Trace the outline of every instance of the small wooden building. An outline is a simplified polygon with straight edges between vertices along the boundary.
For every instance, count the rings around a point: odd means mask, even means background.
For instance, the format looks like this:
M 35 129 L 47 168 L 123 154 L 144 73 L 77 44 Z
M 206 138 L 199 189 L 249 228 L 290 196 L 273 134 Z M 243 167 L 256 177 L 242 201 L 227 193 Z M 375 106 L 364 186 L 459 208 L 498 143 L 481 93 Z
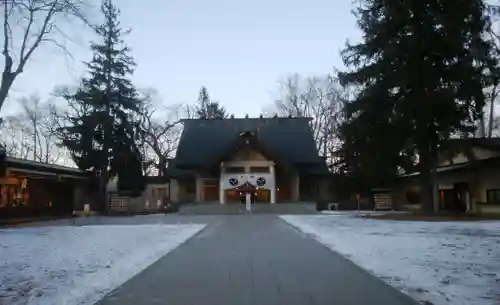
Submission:
M 451 157 L 443 151 L 440 152 L 438 165 L 436 169 L 437 186 L 439 202 L 439 210 L 449 211 L 495 213 L 500 213 L 500 138 L 474 138 L 470 139 L 454 139 L 449 141 L 462 147 Z M 393 196 L 399 205 L 408 209 L 420 209 L 420 189 L 419 172 L 402 175 L 398 182 L 394 185 Z
M 83 206 L 85 200 L 87 177 L 87 173 L 78 169 L 64 166 L 48 164 L 5 156 L 4 152 L 0 152 L 0 165 L 1 169 L 0 174 L 0 218 L 10 218 L 71 215 L 78 206 Z

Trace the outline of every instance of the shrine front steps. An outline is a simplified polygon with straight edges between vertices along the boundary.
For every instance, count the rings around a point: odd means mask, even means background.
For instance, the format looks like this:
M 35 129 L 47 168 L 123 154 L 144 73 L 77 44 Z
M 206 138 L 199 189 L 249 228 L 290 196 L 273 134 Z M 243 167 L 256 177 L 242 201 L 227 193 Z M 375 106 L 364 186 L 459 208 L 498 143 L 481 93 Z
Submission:
M 211 202 L 209 203 L 185 203 L 180 205 L 179 214 L 190 215 L 209 214 L 214 215 L 221 214 L 219 215 L 236 214 L 248 214 L 245 204 L 235 203 L 231 203 L 221 204 L 217 202 Z M 264 203 L 260 203 L 252 204 L 251 214 L 274 214 L 278 215 L 287 214 L 313 214 L 317 213 L 315 209 L 315 204 L 306 202 L 298 202 L 296 203 L 278 203 L 274 204 Z

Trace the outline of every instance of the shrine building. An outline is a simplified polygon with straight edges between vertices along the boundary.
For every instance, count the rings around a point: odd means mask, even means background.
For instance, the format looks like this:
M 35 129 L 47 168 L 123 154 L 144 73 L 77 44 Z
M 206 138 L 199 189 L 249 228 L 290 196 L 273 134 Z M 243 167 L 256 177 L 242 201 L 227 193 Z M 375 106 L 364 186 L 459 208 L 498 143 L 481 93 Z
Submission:
M 327 168 L 324 158 L 318 155 L 312 131 L 309 124 L 310 118 L 275 117 L 271 118 L 188 119 L 183 120 L 184 127 L 179 143 L 176 156 L 169 164 L 167 171 L 170 178 L 170 199 L 175 202 L 211 202 L 223 204 L 237 203 L 241 202 L 241 191 L 251 189 L 255 202 L 262 203 L 298 202 L 317 199 L 322 192 L 328 192 L 327 183 L 330 173 Z

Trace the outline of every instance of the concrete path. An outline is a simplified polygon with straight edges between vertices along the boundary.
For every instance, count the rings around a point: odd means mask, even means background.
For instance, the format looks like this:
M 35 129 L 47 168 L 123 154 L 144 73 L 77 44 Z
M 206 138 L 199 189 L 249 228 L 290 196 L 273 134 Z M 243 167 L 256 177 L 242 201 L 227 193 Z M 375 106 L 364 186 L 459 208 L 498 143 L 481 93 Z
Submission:
M 391 305 L 418 304 L 411 299 L 325 247 L 303 235 L 272 215 L 232 215 L 213 218 L 210 225 L 200 233 L 158 261 L 104 298 L 98 305 L 243 305 L 249 304 L 256 305 L 364 305 Z

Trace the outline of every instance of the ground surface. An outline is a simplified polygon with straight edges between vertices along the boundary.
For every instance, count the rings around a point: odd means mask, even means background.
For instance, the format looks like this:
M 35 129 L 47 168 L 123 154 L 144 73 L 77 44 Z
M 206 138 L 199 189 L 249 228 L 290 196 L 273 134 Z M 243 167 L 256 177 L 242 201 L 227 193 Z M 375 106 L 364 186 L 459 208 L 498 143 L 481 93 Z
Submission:
M 107 225 L 99 226 L 53 226 L 7 229 L 0 230 L 0 305 L 26 305 L 35 304 L 60 305 L 93 304 L 110 291 L 120 285 L 196 233 L 204 227 L 203 225 Z
M 431 300 L 434 304 L 481 305 L 499 304 L 498 295 L 500 288 L 500 222 L 414 222 L 357 218 L 351 213 L 330 213 L 334 215 L 287 215 L 282 218 L 300 230 L 295 229 L 274 215 L 156 215 L 125 217 L 90 217 L 29 224 L 28 228 L 0 230 L 0 287 L 0 305 L 63 304 L 90 304 L 104 295 L 113 287 L 118 287 L 103 298 L 97 305 L 204 304 L 230 305 L 239 304 L 361 305 L 366 304 L 400 305 L 417 303 L 383 281 L 421 300 Z M 352 261 L 384 280 L 379 279 L 355 265 Z M 200 228 L 199 223 L 208 225 L 189 239 Z M 119 285 L 135 274 L 130 280 Z
M 375 219 L 388 220 L 416 221 L 442 222 L 443 221 L 449 222 L 452 221 L 464 221 L 468 222 L 473 221 L 487 221 L 500 220 L 500 214 L 458 214 L 454 215 L 450 214 L 430 215 L 426 215 L 419 213 L 389 213 L 385 214 L 365 215 L 364 217 Z
M 353 217 L 353 213 L 340 213 L 330 212 L 334 215 L 298 216 L 294 215 L 284 216 L 282 218 L 303 232 L 348 258 L 360 266 L 370 271 L 394 286 L 422 301 L 427 300 L 434 304 L 475 305 L 487 305 L 500 304 L 500 222 L 436 222 L 380 220 Z
M 134 305 L 167 304 L 172 305 L 209 304 L 226 305 L 264 304 L 275 305 L 281 304 L 292 305 L 329 305 L 333 304 L 346 305 L 395 305 L 416 304 L 411 299 L 325 247 L 303 235 L 272 215 L 233 215 L 213 217 L 197 217 L 196 221 L 204 220 L 210 223 L 203 231 L 153 264 L 143 272 L 104 298 L 98 305 Z

